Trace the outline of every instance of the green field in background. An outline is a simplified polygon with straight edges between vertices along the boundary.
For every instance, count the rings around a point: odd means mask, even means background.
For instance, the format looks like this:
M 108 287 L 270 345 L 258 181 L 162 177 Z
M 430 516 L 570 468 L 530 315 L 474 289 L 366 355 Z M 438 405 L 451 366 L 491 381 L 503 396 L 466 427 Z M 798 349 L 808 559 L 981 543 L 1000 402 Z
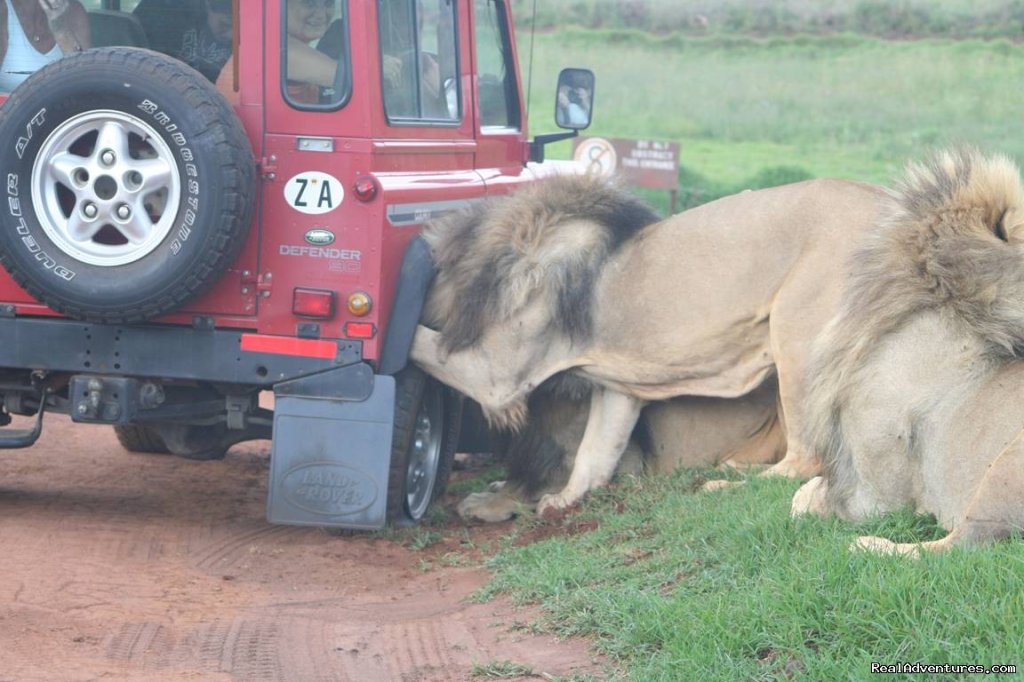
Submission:
M 888 41 L 851 35 L 757 39 L 745 37 L 696 38 L 677 35 L 659 38 L 636 32 L 569 29 L 534 36 L 529 125 L 532 134 L 553 131 L 553 101 L 557 71 L 564 66 L 586 66 L 598 76 L 594 122 L 585 135 L 666 140 L 681 143 L 681 191 L 695 203 L 749 187 L 777 176 L 786 181 L 797 170 L 816 177 L 831 176 L 886 183 L 898 174 L 906 162 L 948 145 L 969 144 L 1024 160 L 1024 142 L 1019 123 L 1024 107 L 1024 46 L 1007 41 L 947 40 Z M 520 33 L 519 51 L 525 79 L 530 70 L 531 35 Z M 548 148 L 551 158 L 568 158 L 569 142 Z

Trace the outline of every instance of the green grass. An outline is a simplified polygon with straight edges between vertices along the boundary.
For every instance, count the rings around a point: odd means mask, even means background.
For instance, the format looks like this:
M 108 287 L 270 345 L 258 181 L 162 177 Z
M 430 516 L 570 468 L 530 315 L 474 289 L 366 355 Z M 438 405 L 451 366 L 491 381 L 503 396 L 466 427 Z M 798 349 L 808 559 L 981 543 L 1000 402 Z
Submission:
M 500 679 L 526 677 L 534 676 L 531 668 L 527 666 L 509 661 L 493 661 L 474 665 L 471 675 L 475 679 Z
M 530 22 L 535 4 L 537 11 L 535 24 L 542 30 L 574 25 L 590 28 L 631 28 L 660 33 L 680 31 L 698 35 L 747 33 L 761 35 L 849 31 L 882 36 L 907 38 L 939 35 L 953 37 L 1020 37 L 1024 14 L 1024 6 L 1017 0 L 576 0 L 575 0 L 561 0 L 557 2 L 520 2 L 513 4 L 519 22 Z
M 932 520 L 907 513 L 890 515 L 859 527 L 835 520 L 789 519 L 789 502 L 797 483 L 756 478 L 743 488 L 714 493 L 694 493 L 695 472 L 679 472 L 675 475 L 636 479 L 594 495 L 579 514 L 600 524 L 595 531 L 567 538 L 557 538 L 500 553 L 489 562 L 495 577 L 483 596 L 502 591 L 523 602 L 541 602 L 552 620 L 547 626 L 561 634 L 594 636 L 598 647 L 618 661 L 629 680 L 770 680 L 788 678 L 812 680 L 870 680 L 870 662 L 1015 664 L 1024 673 L 1024 546 L 1019 542 L 915 560 L 850 553 L 847 545 L 859 534 L 881 533 L 901 541 L 925 541 L 943 535 Z
M 828 37 L 799 36 L 762 39 L 731 36 L 697 38 L 676 34 L 658 37 L 633 31 L 589 31 L 570 29 L 535 36 L 529 129 L 534 133 L 553 131 L 554 84 L 558 69 L 566 65 L 590 67 L 597 76 L 594 124 L 584 135 L 676 141 L 681 145 L 683 207 L 756 185 L 759 174 L 779 166 L 803 171 L 810 177 L 832 176 L 887 184 L 899 173 L 908 159 L 919 158 L 940 147 L 969 144 L 1024 160 L 1024 136 L 1018 133 L 1019 112 L 1024 111 L 1024 46 L 1004 41 L 959 41 L 934 39 L 896 42 L 846 34 Z M 549 146 L 550 158 L 569 158 L 570 142 Z M 520 34 L 520 60 L 529 61 L 529 35 Z

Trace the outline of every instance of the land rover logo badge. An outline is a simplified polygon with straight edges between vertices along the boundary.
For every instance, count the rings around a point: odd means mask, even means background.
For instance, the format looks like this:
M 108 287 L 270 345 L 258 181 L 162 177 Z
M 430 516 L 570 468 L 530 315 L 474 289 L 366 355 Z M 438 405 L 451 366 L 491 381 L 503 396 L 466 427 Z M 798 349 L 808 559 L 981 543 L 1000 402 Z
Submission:
M 331 232 L 325 229 L 311 229 L 305 233 L 305 241 L 311 245 L 324 246 L 332 244 L 335 240 L 335 235 Z

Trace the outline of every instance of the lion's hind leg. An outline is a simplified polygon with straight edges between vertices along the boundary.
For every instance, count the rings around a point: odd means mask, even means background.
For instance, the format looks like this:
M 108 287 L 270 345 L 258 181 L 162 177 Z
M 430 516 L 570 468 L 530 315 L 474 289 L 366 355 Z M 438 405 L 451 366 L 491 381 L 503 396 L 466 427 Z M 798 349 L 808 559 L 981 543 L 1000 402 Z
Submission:
M 901 554 L 915 556 L 924 551 L 941 552 L 957 546 L 967 547 L 983 545 L 1006 538 L 1013 533 L 1024 531 L 1024 430 L 1022 430 L 992 462 L 980 479 L 959 521 L 947 536 L 939 540 L 920 543 L 894 543 L 888 540 L 869 536 L 859 538 L 852 548 L 880 553 Z M 960 485 L 960 481 L 948 481 L 948 485 Z
M 542 516 L 547 511 L 556 511 L 568 508 L 577 503 L 590 490 L 604 485 L 610 480 L 627 445 L 644 403 L 636 398 L 596 385 L 592 390 L 589 416 L 583 438 L 578 449 L 568 483 L 560 492 L 542 496 L 537 507 L 537 513 Z

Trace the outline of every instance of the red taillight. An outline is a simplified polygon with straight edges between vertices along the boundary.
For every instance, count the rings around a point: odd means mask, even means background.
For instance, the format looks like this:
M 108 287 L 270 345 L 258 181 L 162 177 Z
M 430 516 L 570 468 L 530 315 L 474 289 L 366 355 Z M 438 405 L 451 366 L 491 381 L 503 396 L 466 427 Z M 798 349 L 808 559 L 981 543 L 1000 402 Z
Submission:
M 378 183 L 373 176 L 363 175 L 356 178 L 353 188 L 354 194 L 358 200 L 365 202 L 372 201 L 376 196 L 378 192 Z
M 346 322 L 344 328 L 345 334 L 348 338 L 357 339 L 370 339 L 374 337 L 376 333 L 376 328 L 372 323 L 364 322 Z
M 335 306 L 335 292 L 327 290 L 296 288 L 293 294 L 293 314 L 300 316 L 323 319 L 328 319 L 334 316 Z

